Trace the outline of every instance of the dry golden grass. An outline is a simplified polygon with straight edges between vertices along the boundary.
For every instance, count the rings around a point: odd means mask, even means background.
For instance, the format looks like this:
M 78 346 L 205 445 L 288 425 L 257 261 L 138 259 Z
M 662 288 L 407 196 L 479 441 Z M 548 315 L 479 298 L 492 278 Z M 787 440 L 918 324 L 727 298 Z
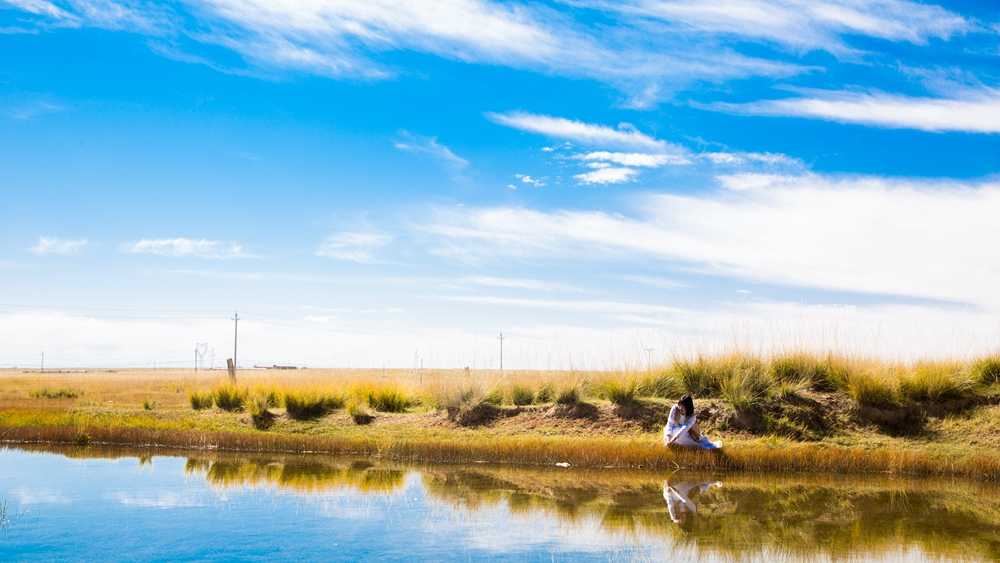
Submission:
M 181 370 L 101 370 L 76 373 L 29 372 L 0 369 L 0 439 L 76 443 L 140 444 L 253 451 L 350 453 L 419 461 L 549 464 L 563 461 L 584 466 L 852 472 L 978 476 L 989 479 L 1000 479 L 1000 457 L 987 448 L 937 455 L 932 448 L 899 441 L 879 442 L 877 448 L 861 443 L 797 443 L 793 441 L 748 438 L 730 439 L 722 454 L 664 449 L 655 430 L 627 438 L 609 433 L 589 436 L 548 428 L 537 432 L 528 427 L 515 434 L 457 428 L 429 430 L 423 426 L 439 419 L 420 414 L 450 406 L 471 407 L 483 402 L 544 403 L 606 400 L 621 404 L 653 396 L 671 400 L 684 392 L 704 397 L 724 397 L 736 408 L 748 408 L 763 396 L 779 401 L 801 393 L 821 391 L 842 394 L 862 406 L 894 407 L 917 401 L 938 401 L 1000 394 L 996 381 L 1000 363 L 991 358 L 907 364 L 844 357 L 801 354 L 767 358 L 732 355 L 684 360 L 646 372 L 511 371 L 419 370 L 306 369 L 290 371 L 240 370 L 231 394 L 253 397 L 246 413 L 191 409 L 191 395 L 213 392 L 218 407 L 218 389 L 228 388 L 224 372 Z M 314 415 L 284 418 L 280 401 L 294 396 L 304 408 L 314 395 L 339 398 Z M 355 426 L 344 412 L 328 414 L 350 404 L 356 419 L 377 422 L 371 426 Z M 265 433 L 272 421 L 268 409 L 275 409 L 282 418 L 274 429 Z M 349 427 L 314 417 L 343 418 Z M 55 391 L 73 389 L 75 398 Z M 156 409 L 142 410 L 144 401 Z

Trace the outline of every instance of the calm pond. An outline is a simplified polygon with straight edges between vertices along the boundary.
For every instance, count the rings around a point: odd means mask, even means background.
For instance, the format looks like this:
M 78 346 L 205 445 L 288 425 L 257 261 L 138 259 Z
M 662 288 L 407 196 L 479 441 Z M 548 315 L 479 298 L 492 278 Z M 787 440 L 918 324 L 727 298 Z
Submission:
M 135 450 L 9 448 L 0 450 L 0 559 L 4 561 L 675 561 L 842 561 L 1000 561 L 1000 490 L 994 485 L 965 481 L 794 475 L 662 473 L 470 466 L 404 466 L 358 459 L 293 456 L 246 456 L 206 453 L 147 453 Z

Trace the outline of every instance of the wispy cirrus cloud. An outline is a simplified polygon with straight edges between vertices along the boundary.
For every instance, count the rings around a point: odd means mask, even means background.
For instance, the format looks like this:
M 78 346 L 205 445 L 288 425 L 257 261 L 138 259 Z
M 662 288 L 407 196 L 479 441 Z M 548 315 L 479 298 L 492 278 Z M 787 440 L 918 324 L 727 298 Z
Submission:
M 975 28 L 974 22 L 940 6 L 904 0 L 636 0 L 613 3 L 600 0 L 583 4 L 621 13 L 641 21 L 661 23 L 676 33 L 728 37 L 736 39 L 765 42 L 799 51 L 822 50 L 837 54 L 855 51 L 845 40 L 845 36 L 856 35 L 896 41 L 924 44 L 931 38 L 947 39 Z
M 394 240 L 393 236 L 384 233 L 362 232 L 346 232 L 329 236 L 315 253 L 318 256 L 333 258 L 341 260 L 363 263 L 375 263 L 381 261 L 375 256 L 375 252 L 387 246 Z
M 775 100 L 767 100 L 745 104 L 712 103 L 708 108 L 732 113 L 756 115 L 798 117 L 889 128 L 901 128 L 937 132 L 958 131 L 978 133 L 1000 133 L 1000 90 L 987 88 L 960 91 L 950 97 L 913 97 L 881 92 L 867 93 L 844 91 L 806 91 L 804 96 Z
M 243 251 L 242 245 L 234 243 L 224 243 L 217 240 L 179 238 L 155 239 L 143 239 L 137 242 L 120 244 L 119 251 L 128 254 L 152 254 L 171 257 L 191 257 L 215 259 L 221 259 L 244 258 L 253 256 Z
M 39 241 L 37 245 L 28 249 L 29 251 L 39 255 L 50 254 L 69 254 L 76 253 L 90 242 L 85 239 L 63 239 L 56 237 L 48 237 L 40 236 Z
M 404 130 L 399 133 L 399 139 L 393 143 L 397 149 L 413 153 L 425 155 L 440 161 L 454 168 L 464 168 L 469 164 L 468 161 L 455 155 L 448 147 L 438 142 L 437 137 L 429 137 L 413 134 L 408 131 Z

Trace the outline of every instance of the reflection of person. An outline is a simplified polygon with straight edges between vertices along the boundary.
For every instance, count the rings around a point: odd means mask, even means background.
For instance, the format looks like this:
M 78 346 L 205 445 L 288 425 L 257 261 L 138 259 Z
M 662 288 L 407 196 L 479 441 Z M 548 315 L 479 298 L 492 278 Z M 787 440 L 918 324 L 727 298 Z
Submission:
M 664 441 L 666 445 L 672 445 L 710 449 L 722 448 L 721 441 L 711 441 L 701 433 L 696 416 L 692 398 L 685 394 L 671 409 L 664 431 Z
M 671 520 L 678 525 L 684 533 L 689 533 L 693 530 L 694 516 L 697 512 L 696 504 L 691 497 L 697 498 L 702 493 L 714 486 L 723 486 L 720 481 L 707 481 L 700 483 L 681 483 L 673 484 L 665 482 L 663 488 L 663 496 L 667 503 Z

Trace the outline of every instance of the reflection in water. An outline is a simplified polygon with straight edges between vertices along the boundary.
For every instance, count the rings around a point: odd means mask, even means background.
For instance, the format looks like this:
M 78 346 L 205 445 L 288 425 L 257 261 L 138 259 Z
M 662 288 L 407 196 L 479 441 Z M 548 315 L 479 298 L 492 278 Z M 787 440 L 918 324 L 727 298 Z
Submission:
M 695 502 L 702 492 L 709 490 L 712 486 L 722 486 L 720 481 L 707 481 L 700 483 L 678 483 L 671 485 L 668 480 L 663 486 L 663 496 L 667 503 L 671 520 L 678 525 L 685 534 L 693 530 L 694 516 L 698 512 Z
M 388 493 L 402 487 L 406 471 L 393 468 L 377 467 L 369 461 L 357 461 L 342 466 L 334 464 L 299 459 L 275 461 L 247 460 L 234 459 L 213 461 L 199 458 L 188 458 L 184 473 L 202 475 L 209 484 L 220 488 L 270 486 L 302 492 L 316 492 L 334 488 L 345 487 L 364 493 Z
M 420 497 L 421 515 L 430 513 L 419 534 L 450 520 L 463 522 L 480 519 L 486 534 L 498 526 L 565 538 L 585 537 L 613 549 L 634 545 L 659 546 L 651 551 L 657 558 L 684 560 L 702 556 L 737 560 L 786 558 L 790 560 L 879 559 L 923 556 L 946 561 L 1000 561 L 1000 487 L 975 481 L 852 476 L 671 473 L 476 466 L 404 466 L 366 460 L 294 455 L 254 457 L 217 453 L 189 457 L 182 467 L 185 475 L 229 496 L 245 489 L 257 495 L 271 495 L 275 491 L 288 491 L 295 497 L 327 499 L 326 491 L 346 491 L 349 497 L 413 503 Z M 121 450 L 105 451 L 89 448 L 66 450 L 73 457 L 141 457 L 146 465 L 150 456 Z M 442 549 L 454 549 L 448 538 L 441 538 Z M 157 457 L 156 467 L 171 466 Z M 566 536 L 571 529 L 588 533 Z M 548 528 L 537 527 L 539 522 L 554 523 Z

